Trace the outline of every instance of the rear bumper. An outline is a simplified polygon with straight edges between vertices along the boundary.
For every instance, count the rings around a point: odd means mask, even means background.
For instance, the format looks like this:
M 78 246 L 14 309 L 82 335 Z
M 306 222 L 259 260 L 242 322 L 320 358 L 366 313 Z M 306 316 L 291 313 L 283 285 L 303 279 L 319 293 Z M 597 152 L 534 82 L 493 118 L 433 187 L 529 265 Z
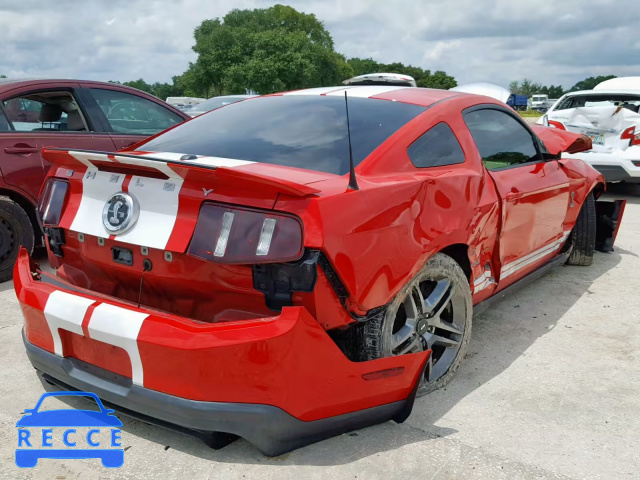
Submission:
M 640 148 L 636 147 L 630 147 L 624 151 L 617 150 L 611 153 L 603 153 L 592 151 L 575 154 L 563 154 L 563 157 L 572 158 L 579 158 L 590 164 L 594 168 L 604 175 L 607 182 L 616 182 L 621 181 L 640 182 L 640 166 L 636 166 L 633 161 L 640 162 Z
M 61 358 L 29 343 L 23 332 L 23 337 L 28 357 L 42 379 L 52 389 L 77 390 L 94 392 L 101 398 L 107 407 L 116 409 L 120 413 L 163 427 L 205 439 L 208 432 L 222 432 L 243 437 L 266 455 L 273 456 L 352 430 L 391 420 L 402 422 L 410 414 L 415 396 L 415 388 L 407 399 L 345 414 L 308 422 L 301 421 L 279 408 L 271 405 L 221 402 L 206 402 L 190 400 L 132 385 L 130 379 L 103 370 L 72 358 Z
M 93 392 L 116 408 L 153 423 L 166 423 L 168 427 L 206 432 L 222 432 L 244 437 L 267 455 L 275 455 L 341 432 L 393 419 L 403 421 L 410 412 L 417 384 L 431 351 L 358 363 L 349 361 L 308 312 L 302 307 L 284 308 L 281 314 L 272 318 L 214 324 L 205 324 L 120 303 L 59 283 L 48 283 L 34 274 L 27 252 L 23 250 L 19 256 L 14 277 L 15 288 L 25 319 L 24 338 L 30 360 L 44 379 L 63 388 Z

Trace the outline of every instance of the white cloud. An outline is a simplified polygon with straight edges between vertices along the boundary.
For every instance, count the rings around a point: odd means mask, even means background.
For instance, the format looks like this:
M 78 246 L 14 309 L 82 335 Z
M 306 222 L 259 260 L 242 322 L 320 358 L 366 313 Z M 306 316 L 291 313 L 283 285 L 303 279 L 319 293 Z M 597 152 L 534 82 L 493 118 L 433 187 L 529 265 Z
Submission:
M 299 0 L 287 2 L 299 10 L 316 14 L 332 34 L 336 49 L 348 56 L 372 57 L 383 62 L 401 61 L 433 70 L 445 70 L 460 82 L 488 81 L 506 86 L 510 80 L 526 77 L 547 84 L 562 84 L 567 87 L 586 77 L 603 74 L 640 75 L 640 53 L 636 34 L 640 17 L 635 0 L 540 0 L 533 2 L 506 0 L 388 0 L 381 2 L 366 0 Z M 193 51 L 193 31 L 203 19 L 222 16 L 232 8 L 264 8 L 274 3 L 260 0 L 225 1 L 221 0 L 113 0 L 109 2 L 60 0 L 53 2 L 46 0 L 0 0 L 0 29 L 3 41 L 3 54 L 0 60 L 0 73 L 15 77 L 69 77 L 103 80 L 133 80 L 141 77 L 148 81 L 169 81 L 172 76 L 182 73 L 195 58 Z

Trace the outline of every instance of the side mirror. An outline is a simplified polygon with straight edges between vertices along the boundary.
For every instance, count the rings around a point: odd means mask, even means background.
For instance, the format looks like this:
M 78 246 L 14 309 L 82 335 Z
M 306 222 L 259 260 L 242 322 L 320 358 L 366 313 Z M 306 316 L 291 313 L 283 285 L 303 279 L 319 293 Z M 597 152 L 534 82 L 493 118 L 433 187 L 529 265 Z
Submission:
M 558 154 L 554 154 L 545 152 L 541 154 L 544 161 L 560 160 L 561 156 Z

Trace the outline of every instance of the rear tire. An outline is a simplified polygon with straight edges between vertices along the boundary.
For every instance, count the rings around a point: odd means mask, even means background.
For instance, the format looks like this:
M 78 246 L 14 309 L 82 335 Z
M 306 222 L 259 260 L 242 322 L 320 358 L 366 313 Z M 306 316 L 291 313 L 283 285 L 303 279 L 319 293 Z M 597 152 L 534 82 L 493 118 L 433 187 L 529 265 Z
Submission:
M 16 203 L 6 197 L 0 197 L 0 283 L 11 279 L 13 274 L 13 269 L 20 247 L 24 246 L 31 254 L 34 247 L 34 233 L 32 225 L 26 212 Z
M 423 268 L 398 294 L 388 306 L 384 314 L 373 318 L 364 324 L 364 352 L 367 360 L 423 351 L 428 348 L 432 348 L 432 355 L 418 389 L 418 395 L 424 395 L 445 386 L 452 378 L 466 354 L 471 336 L 472 318 L 472 301 L 469 283 L 462 269 L 455 260 L 445 254 L 439 253 L 431 257 Z
M 572 265 L 587 266 L 592 264 L 596 240 L 596 216 L 595 199 L 592 192 L 590 192 L 584 202 L 579 213 L 578 218 L 570 235 L 570 240 L 572 248 L 567 264 Z

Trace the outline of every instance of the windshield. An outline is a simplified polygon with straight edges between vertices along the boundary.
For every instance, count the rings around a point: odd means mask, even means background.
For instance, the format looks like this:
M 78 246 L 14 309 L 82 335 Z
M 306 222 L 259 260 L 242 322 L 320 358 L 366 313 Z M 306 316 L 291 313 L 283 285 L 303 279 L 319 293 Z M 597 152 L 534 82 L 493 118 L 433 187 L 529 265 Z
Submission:
M 199 111 L 204 111 L 206 112 L 225 105 L 231 104 L 236 102 L 241 101 L 246 99 L 246 97 L 213 97 L 195 106 L 192 110 Z
M 261 97 L 245 102 L 240 102 L 211 112 L 176 127 L 140 146 L 138 150 L 145 151 L 170 152 L 237 159 L 295 167 L 342 175 L 349 171 L 349 149 L 344 96 L 299 95 Z M 399 102 L 362 98 L 348 98 L 354 165 L 359 164 L 391 135 L 409 121 L 425 111 L 426 107 Z
M 543 96 L 533 96 L 532 99 L 532 101 L 541 101 L 545 99 L 545 97 Z

